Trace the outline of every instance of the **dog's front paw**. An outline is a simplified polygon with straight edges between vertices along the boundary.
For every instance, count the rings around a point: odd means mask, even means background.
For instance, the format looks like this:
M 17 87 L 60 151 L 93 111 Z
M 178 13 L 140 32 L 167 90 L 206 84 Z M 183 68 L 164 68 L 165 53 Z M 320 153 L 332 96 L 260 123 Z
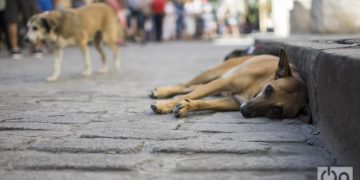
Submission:
M 189 110 L 190 112 L 191 108 L 191 104 L 190 106 L 191 100 L 187 99 L 186 99 L 182 101 L 177 104 L 174 110 L 174 114 L 176 118 L 179 118 L 186 117 Z
M 87 77 L 91 76 L 92 72 L 91 69 L 87 69 L 83 71 L 82 74 L 83 76 Z
M 154 112 L 158 114 L 164 114 L 171 113 L 173 109 L 174 106 L 173 103 L 166 101 L 158 101 L 156 102 L 155 102 L 151 104 L 151 108 L 153 111 Z
M 49 76 L 47 79 L 48 82 L 54 82 L 58 80 L 59 78 L 59 76 Z

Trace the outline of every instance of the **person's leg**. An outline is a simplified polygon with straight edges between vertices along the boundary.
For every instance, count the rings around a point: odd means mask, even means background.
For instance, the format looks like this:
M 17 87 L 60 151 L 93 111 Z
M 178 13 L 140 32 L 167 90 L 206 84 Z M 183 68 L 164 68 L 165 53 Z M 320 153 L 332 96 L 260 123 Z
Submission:
M 139 10 L 138 17 L 138 35 L 140 40 L 140 44 L 141 43 L 143 44 L 146 43 L 145 31 L 145 24 L 146 18 L 144 12 L 140 11 Z
M 21 10 L 22 16 L 21 27 L 23 27 L 27 29 L 26 26 L 27 21 L 31 18 L 31 16 L 35 14 L 37 10 L 36 11 L 37 1 L 35 0 L 30 0 L 22 1 L 24 0 L 20 1 L 19 2 L 19 9 Z M 42 58 L 43 54 L 42 53 L 43 44 L 41 41 L 37 41 L 32 45 L 32 49 L 31 50 L 35 58 Z
M 18 24 L 17 26 L 18 20 L 18 1 L 16 0 L 6 0 L 6 7 L 4 11 L 6 26 L 7 24 L 8 37 L 10 44 L 11 54 L 14 60 L 15 59 L 21 59 L 21 54 L 20 49 L 18 43 Z
M 154 15 L 155 32 L 156 41 L 161 41 L 162 35 L 162 27 L 163 15 L 157 14 Z
M 158 39 L 159 37 L 158 41 L 162 41 L 163 33 L 163 24 L 164 16 L 165 15 L 161 14 L 159 16 L 159 23 L 158 27 L 159 25 L 158 31 L 159 29 L 159 33 L 158 36 L 159 34 Z
M 156 14 L 154 14 L 153 17 L 153 28 L 155 37 L 155 41 L 157 41 L 158 37 L 158 18 Z
M 183 36 L 184 24 L 184 20 L 183 16 L 179 14 L 178 17 L 177 22 L 177 26 L 176 33 L 177 39 L 181 39 Z
M 0 14 L 0 33 L 1 43 L 5 43 L 3 44 L 6 45 L 7 48 L 10 52 L 11 47 L 10 49 L 10 46 L 9 40 L 7 36 L 7 31 L 6 24 L 4 20 L 4 11 L 1 11 Z
M 8 24 L 8 32 L 10 41 L 11 49 L 19 49 L 18 42 L 17 43 L 18 39 L 18 29 L 17 29 L 18 27 L 16 23 L 10 23 L 12 24 Z

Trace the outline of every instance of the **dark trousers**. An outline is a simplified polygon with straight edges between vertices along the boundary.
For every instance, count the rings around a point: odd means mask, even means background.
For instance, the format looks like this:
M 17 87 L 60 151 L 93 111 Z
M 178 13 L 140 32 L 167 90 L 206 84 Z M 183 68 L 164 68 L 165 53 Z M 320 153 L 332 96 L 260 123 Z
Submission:
M 156 41 L 160 41 L 162 40 L 163 28 L 163 21 L 164 15 L 162 14 L 154 14 L 153 19 L 155 34 L 155 39 Z
M 4 15 L 4 11 L 0 11 L 0 42 L 5 42 L 6 46 L 9 51 L 11 50 L 10 42 L 8 36 L 7 25 L 5 21 Z

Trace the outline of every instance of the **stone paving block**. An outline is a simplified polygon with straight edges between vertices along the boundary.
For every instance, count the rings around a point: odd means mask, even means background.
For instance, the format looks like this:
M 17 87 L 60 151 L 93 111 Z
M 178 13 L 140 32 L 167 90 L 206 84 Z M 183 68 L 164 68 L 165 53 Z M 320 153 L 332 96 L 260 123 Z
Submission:
M 252 119 L 247 118 L 243 118 L 243 117 L 240 112 L 218 112 L 210 116 L 201 117 L 200 119 L 191 120 L 193 119 L 187 120 L 186 121 L 186 122 L 203 123 L 208 123 L 231 124 L 260 124 L 258 123 L 264 124 L 273 121 L 266 118 L 250 118 Z
M 168 141 L 152 142 L 147 145 L 149 149 L 153 152 L 176 153 L 223 153 L 246 154 L 254 154 L 265 153 L 270 150 L 270 146 L 266 145 L 262 143 L 246 142 L 247 143 L 241 142 L 236 142 L 236 143 L 229 141 L 219 141 L 208 139 L 196 139 L 192 140 L 186 140 Z
M 160 129 L 154 130 L 143 130 L 139 129 L 129 130 L 121 130 L 111 129 L 107 130 L 101 129 L 96 129 L 98 130 L 86 131 L 80 132 L 79 135 L 83 138 L 104 138 L 125 139 L 137 139 L 158 140 L 175 140 L 192 138 L 197 136 L 197 134 L 192 131 L 180 130 L 164 130 Z
M 1 172 L 0 170 L 0 175 L 2 180 L 36 180 L 116 180 L 132 180 L 137 176 L 130 172 L 117 171 L 117 172 L 95 172 L 73 171 L 26 171 L 21 170 L 17 171 L 5 171 Z
M 2 165 L 8 169 L 42 170 L 69 170 L 92 171 L 131 171 L 139 164 L 150 159 L 150 156 L 145 154 L 125 154 L 127 155 L 119 154 L 79 154 L 61 153 L 57 154 L 49 153 L 40 153 L 27 151 L 25 152 L 18 151 L 16 152 L 0 152 L 0 157 L 11 157 L 9 161 Z
M 30 145 L 31 143 L 35 142 L 35 138 L 23 137 L 8 137 L 0 136 L 0 151 L 8 151 L 15 150 L 24 149 Z
M 60 130 L 65 131 L 70 129 L 72 127 L 68 125 L 59 124 L 41 123 L 36 123 L 32 122 L 28 123 L 28 122 L 15 123 L 11 123 L 3 122 L 4 123 L 0 123 L 0 131 L 9 130 L 27 130 L 31 131 L 32 130 L 36 131 L 53 130 Z
M 178 126 L 178 122 L 173 122 L 163 123 L 155 121 L 141 121 L 137 120 L 139 121 L 121 121 L 101 122 L 93 122 L 88 124 L 84 129 L 84 131 L 90 131 L 98 129 L 101 129 L 105 131 L 114 129 L 119 130 L 126 129 L 124 130 L 131 129 L 152 130 L 160 130 L 158 129 L 166 130 L 170 130 L 174 129 Z
M 67 136 L 71 136 L 72 132 L 68 131 L 37 131 L 29 130 L 31 131 L 23 130 L 9 130 L 5 131 L 0 131 L 0 137 L 8 138 L 8 139 L 20 137 L 19 138 L 58 138 Z
M 246 171 L 250 170 L 255 171 L 278 171 L 285 170 L 289 171 L 302 170 L 309 170 L 316 171 L 317 166 L 328 166 L 333 165 L 333 161 L 323 158 L 324 157 L 305 155 L 301 156 L 297 155 L 282 156 L 274 155 L 276 156 L 267 155 L 263 156 L 259 155 L 252 156 L 246 155 L 222 155 L 218 154 L 217 156 L 207 155 L 195 155 L 177 163 L 176 169 L 179 171 L 239 171 Z
M 271 143 L 264 143 L 267 145 L 271 147 L 269 151 L 269 154 L 283 155 L 291 155 L 310 156 L 317 156 L 321 157 L 325 159 L 328 159 L 334 162 L 335 162 L 335 159 L 333 159 L 328 150 L 327 150 L 322 147 L 314 146 L 305 144 L 297 143 L 290 143 L 292 144 L 286 143 L 275 144 Z
M 91 120 L 96 118 L 96 115 L 90 115 L 73 113 L 59 112 L 57 113 L 41 113 L 41 116 L 37 113 L 23 113 L 22 115 L 18 115 L 12 118 L 8 118 L 3 120 L 3 122 L 8 122 L 12 123 L 19 122 L 25 122 L 29 123 L 30 122 L 39 123 L 60 124 L 78 124 L 90 122 Z
M 46 151 L 56 153 L 68 152 L 71 153 L 136 153 L 142 150 L 144 142 L 136 140 L 132 140 L 110 139 L 85 139 L 83 138 L 79 139 L 71 138 L 73 139 L 66 138 L 68 139 L 57 139 L 45 140 L 32 144 L 28 149 L 32 150 L 41 151 Z
M 233 172 L 229 171 L 231 172 L 186 172 L 176 173 L 169 175 L 160 175 L 153 177 L 151 176 L 147 179 L 152 180 L 169 180 L 167 179 L 176 180 L 217 180 L 223 179 L 230 180 L 237 180 L 241 179 L 252 180 L 290 180 L 288 179 L 295 180 L 302 180 L 315 179 L 315 173 L 313 172 L 306 172 L 306 171 L 294 173 L 290 172 L 265 173 L 252 172 Z
M 301 132 L 302 125 L 288 125 L 281 122 L 271 122 L 273 123 L 261 124 L 222 124 L 204 123 L 188 124 L 184 124 L 181 128 L 181 129 L 185 129 L 203 132 L 225 133 L 242 132 L 282 132 L 297 133 Z
M 209 139 L 216 139 L 220 140 L 231 141 L 235 143 L 238 142 L 260 142 L 279 143 L 285 143 L 289 142 L 294 143 L 305 143 L 306 141 L 306 136 L 302 134 L 298 133 L 286 132 L 253 132 L 245 133 L 239 132 L 241 133 L 221 133 L 219 134 L 217 133 L 209 135 Z

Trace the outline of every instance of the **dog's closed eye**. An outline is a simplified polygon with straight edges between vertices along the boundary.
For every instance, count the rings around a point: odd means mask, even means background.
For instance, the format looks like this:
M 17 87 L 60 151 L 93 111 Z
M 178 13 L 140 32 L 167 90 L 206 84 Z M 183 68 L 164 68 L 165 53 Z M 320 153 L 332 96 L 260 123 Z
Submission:
M 31 29 L 34 31 L 37 31 L 38 29 L 39 28 L 35 26 Z

